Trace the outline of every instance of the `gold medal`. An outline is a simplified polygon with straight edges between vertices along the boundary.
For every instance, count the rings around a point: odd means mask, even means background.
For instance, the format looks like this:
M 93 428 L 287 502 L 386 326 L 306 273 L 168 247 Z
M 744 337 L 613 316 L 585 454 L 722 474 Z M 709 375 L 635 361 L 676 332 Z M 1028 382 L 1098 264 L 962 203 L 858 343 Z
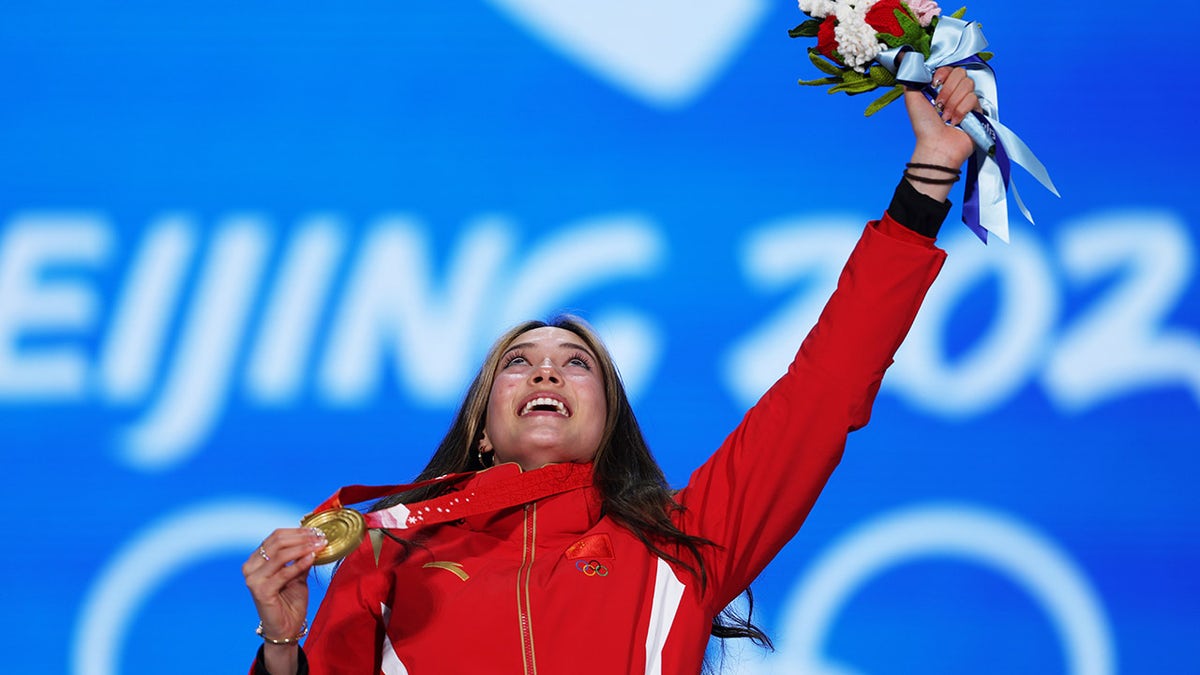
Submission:
M 325 534 L 328 544 L 317 553 L 314 564 L 321 565 L 336 561 L 346 556 L 360 544 L 366 532 L 365 520 L 360 512 L 348 508 L 339 508 L 310 514 L 302 519 L 300 526 L 320 529 Z

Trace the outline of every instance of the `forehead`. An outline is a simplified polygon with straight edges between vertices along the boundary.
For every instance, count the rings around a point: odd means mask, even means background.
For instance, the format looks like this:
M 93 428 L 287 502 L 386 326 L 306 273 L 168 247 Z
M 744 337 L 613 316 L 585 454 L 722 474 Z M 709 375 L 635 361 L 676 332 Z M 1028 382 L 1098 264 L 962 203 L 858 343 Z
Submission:
M 521 346 L 553 349 L 558 348 L 571 349 L 582 348 L 590 352 L 583 338 L 571 331 L 562 328 L 546 326 L 533 329 L 520 334 L 512 341 L 506 351 Z

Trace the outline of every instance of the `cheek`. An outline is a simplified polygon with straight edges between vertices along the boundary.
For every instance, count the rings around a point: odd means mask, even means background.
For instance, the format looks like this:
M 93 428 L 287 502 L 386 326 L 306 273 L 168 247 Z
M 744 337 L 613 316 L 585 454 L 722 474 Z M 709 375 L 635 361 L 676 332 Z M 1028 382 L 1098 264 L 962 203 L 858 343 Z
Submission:
M 596 383 L 589 383 L 587 390 L 589 408 L 594 412 L 594 416 L 600 419 L 602 424 L 607 417 L 607 399 L 602 384 Z
M 509 393 L 512 388 L 502 377 L 497 376 L 489 393 L 488 403 L 486 408 L 488 421 L 499 418 L 504 413 L 509 397 Z

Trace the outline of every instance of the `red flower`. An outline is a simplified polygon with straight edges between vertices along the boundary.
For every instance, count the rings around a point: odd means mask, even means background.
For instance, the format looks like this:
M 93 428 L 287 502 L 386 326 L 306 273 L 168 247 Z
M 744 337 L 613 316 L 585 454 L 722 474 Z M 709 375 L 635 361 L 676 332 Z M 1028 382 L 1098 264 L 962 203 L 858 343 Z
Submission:
M 817 48 L 818 52 L 837 63 L 844 65 L 843 61 L 837 54 L 837 49 L 838 45 L 836 40 L 834 31 L 837 21 L 834 15 L 830 13 L 819 26 Z
M 895 15 L 896 10 L 904 11 L 900 0 L 880 0 L 867 11 L 866 18 L 868 24 L 875 29 L 877 33 L 888 33 L 895 36 L 903 36 L 904 32 Z

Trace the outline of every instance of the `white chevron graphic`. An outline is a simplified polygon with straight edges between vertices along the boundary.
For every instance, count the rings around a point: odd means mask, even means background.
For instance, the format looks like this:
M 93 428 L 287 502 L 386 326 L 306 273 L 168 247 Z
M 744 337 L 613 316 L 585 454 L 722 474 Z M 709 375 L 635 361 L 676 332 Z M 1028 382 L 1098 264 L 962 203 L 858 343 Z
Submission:
M 703 92 L 737 53 L 757 26 L 767 7 L 765 0 L 630 0 L 602 2 L 577 0 L 490 0 L 493 5 L 574 62 L 629 94 L 659 108 L 677 108 L 686 105 Z

